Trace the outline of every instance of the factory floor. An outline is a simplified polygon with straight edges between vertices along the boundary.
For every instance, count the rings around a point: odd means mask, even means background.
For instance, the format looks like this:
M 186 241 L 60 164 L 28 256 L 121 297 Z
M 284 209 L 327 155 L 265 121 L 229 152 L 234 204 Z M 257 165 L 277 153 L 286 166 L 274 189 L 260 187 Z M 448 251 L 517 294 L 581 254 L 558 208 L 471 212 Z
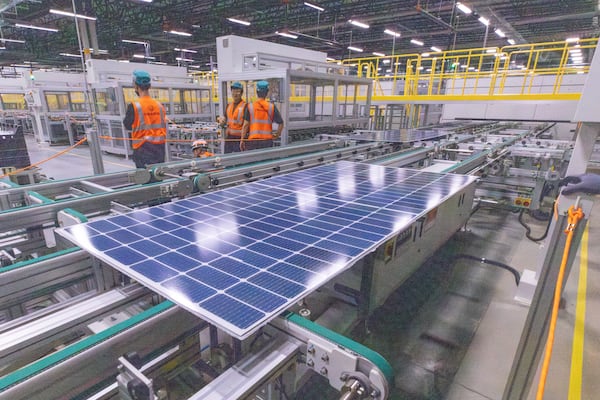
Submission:
M 368 323 L 369 331 L 362 341 L 383 355 L 393 366 L 395 373 L 395 386 L 391 398 L 411 400 L 439 399 L 456 400 L 501 400 L 529 308 L 515 301 L 516 285 L 513 276 L 506 270 L 473 261 L 452 258 L 457 254 L 467 254 L 507 264 L 522 272 L 526 269 L 535 270 L 543 250 L 543 244 L 532 242 L 525 237 L 525 229 L 518 223 L 518 213 L 482 207 L 472 216 L 465 230 L 459 232 L 372 316 Z M 559 312 L 554 349 L 544 399 L 595 400 L 600 390 L 600 381 L 597 377 L 600 361 L 600 279 L 600 222 L 600 209 L 590 215 L 587 257 L 577 256 L 564 291 L 564 307 Z M 39 166 L 42 173 L 55 179 L 93 175 L 89 150 L 85 145 Z M 48 158 L 67 147 L 40 145 L 28 139 L 29 152 L 32 163 Z M 122 157 L 104 154 L 105 172 L 113 172 L 133 168 L 133 162 Z M 541 236 L 546 223 L 525 216 L 532 229 L 531 236 Z M 530 395 L 526 400 L 535 399 L 536 376 Z M 575 322 L 583 319 L 585 329 L 575 329 Z M 325 397 L 322 391 L 317 397 L 310 396 L 303 399 L 321 399 Z M 584 295 L 582 277 L 587 285 Z

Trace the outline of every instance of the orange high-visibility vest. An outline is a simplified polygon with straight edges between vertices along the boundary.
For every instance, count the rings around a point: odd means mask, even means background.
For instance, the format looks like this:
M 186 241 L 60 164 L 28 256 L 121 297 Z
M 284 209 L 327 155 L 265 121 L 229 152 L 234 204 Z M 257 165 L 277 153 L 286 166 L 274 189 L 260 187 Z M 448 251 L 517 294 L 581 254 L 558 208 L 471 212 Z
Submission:
M 260 140 L 273 139 L 272 129 L 272 125 L 274 117 L 274 105 L 263 99 L 260 99 L 255 102 L 248 105 L 249 109 L 250 119 L 249 135 L 248 140 Z
M 226 111 L 228 125 L 226 133 L 231 136 L 237 137 L 241 137 L 244 120 L 244 115 L 246 108 L 246 104 L 242 99 L 236 106 L 232 103 L 228 104 Z
M 163 105 L 155 100 L 148 96 L 144 96 L 139 98 L 137 102 L 132 102 L 134 109 L 134 121 L 132 125 L 132 145 L 133 149 L 138 149 L 143 143 L 148 142 L 155 144 L 164 144 L 166 140 L 167 129 L 166 122 L 166 113 Z

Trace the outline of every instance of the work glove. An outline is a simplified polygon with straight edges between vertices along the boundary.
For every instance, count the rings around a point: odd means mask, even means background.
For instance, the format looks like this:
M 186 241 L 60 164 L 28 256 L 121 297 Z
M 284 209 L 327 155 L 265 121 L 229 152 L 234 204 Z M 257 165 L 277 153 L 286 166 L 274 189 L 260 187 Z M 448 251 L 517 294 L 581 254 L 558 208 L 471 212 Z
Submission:
M 600 194 L 600 175 L 594 174 L 582 174 L 575 176 L 568 176 L 561 180 L 561 185 L 567 185 L 563 188 L 561 193 L 566 195 L 578 192 L 593 194 Z

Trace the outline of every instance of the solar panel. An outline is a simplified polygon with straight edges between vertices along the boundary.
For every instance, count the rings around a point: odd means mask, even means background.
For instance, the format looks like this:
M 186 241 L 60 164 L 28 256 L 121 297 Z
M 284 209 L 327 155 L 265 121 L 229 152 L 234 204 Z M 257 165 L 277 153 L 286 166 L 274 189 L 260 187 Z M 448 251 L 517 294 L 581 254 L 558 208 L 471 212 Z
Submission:
M 246 184 L 153 207 L 57 230 L 62 235 L 127 275 L 236 337 L 243 339 L 300 299 L 352 265 L 366 254 L 407 227 L 418 218 L 470 184 L 476 178 L 462 175 L 448 175 L 342 161 Z

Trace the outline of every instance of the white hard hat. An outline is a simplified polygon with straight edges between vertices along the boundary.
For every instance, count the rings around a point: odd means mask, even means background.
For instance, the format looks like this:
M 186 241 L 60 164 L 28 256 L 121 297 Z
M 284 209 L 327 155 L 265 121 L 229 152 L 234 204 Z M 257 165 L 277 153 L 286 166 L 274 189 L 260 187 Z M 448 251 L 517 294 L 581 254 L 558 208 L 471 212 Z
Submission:
M 206 141 L 207 140 L 201 139 L 197 139 L 199 140 L 195 140 L 192 144 L 192 150 L 194 150 L 201 147 L 207 147 L 208 145 Z

